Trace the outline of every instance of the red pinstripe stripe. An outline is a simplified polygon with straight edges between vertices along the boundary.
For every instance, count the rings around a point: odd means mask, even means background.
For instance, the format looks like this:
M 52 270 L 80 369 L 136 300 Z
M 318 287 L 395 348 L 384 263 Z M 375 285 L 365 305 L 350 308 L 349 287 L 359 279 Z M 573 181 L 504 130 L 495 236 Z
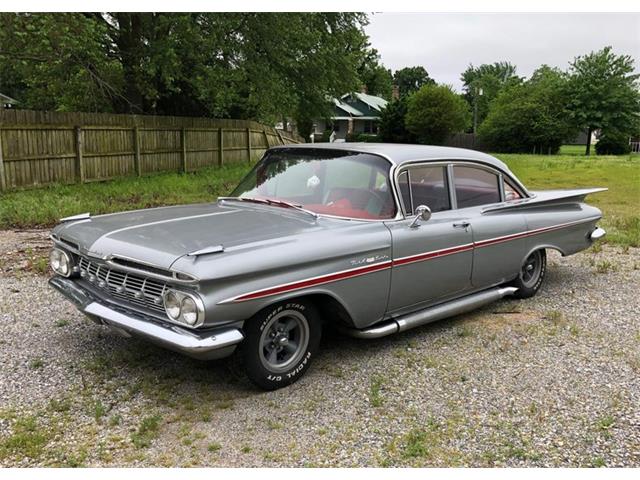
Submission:
M 590 219 L 535 229 L 530 231 L 507 235 L 456 246 L 449 248 L 427 252 L 419 254 L 352 269 L 277 286 L 252 292 L 225 300 L 219 303 L 239 302 L 251 300 L 286 292 L 293 291 L 309 287 L 346 279 L 388 269 L 396 266 L 400 266 L 467 251 L 504 242 L 539 234 L 583 223 L 587 223 L 597 219 Z

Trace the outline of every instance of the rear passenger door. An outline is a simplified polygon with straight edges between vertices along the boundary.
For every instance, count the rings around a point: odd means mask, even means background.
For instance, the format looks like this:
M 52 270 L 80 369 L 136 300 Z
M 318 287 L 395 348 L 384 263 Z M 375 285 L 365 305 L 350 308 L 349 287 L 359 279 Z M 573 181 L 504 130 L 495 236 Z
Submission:
M 473 236 L 474 249 L 473 258 L 473 268 L 471 280 L 474 289 L 496 285 L 515 278 L 520 269 L 520 265 L 525 254 L 525 236 L 527 228 L 524 215 L 516 210 L 504 210 L 499 212 L 482 214 L 482 210 L 494 204 L 519 198 L 519 193 L 505 179 L 502 173 L 487 166 L 464 163 L 457 163 L 452 168 L 455 202 L 459 213 L 468 218 Z

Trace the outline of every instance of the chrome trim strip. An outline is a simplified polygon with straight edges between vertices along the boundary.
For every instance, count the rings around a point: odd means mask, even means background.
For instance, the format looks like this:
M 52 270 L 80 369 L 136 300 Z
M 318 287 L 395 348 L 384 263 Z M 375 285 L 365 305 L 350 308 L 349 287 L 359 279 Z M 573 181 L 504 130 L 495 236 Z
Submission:
M 85 213 L 75 215 L 62 218 L 58 221 L 61 223 L 71 221 L 82 220 L 86 220 L 91 218 L 91 214 L 89 212 L 85 212 Z

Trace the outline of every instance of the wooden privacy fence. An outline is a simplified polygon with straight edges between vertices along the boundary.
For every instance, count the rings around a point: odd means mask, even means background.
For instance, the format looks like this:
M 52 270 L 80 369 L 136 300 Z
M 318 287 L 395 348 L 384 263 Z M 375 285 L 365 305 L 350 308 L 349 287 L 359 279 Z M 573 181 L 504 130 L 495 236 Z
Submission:
M 252 121 L 180 117 L 173 117 L 7 110 L 0 110 L 0 187 L 1 191 L 58 183 L 79 183 L 105 180 L 123 176 L 149 174 L 158 172 L 177 171 L 190 172 L 206 167 L 242 162 L 251 162 L 260 158 L 267 148 L 276 145 L 302 142 L 301 138 Z

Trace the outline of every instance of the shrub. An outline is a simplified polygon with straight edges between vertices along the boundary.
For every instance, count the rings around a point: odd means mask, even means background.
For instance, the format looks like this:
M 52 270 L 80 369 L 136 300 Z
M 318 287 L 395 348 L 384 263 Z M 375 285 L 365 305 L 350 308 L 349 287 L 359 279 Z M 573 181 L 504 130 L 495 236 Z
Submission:
M 381 113 L 378 125 L 378 135 L 381 141 L 392 143 L 416 143 L 415 136 L 408 131 L 405 124 L 405 118 L 407 111 L 407 102 L 405 96 L 402 99 L 393 101 L 387 104 L 386 108 Z
M 356 133 L 350 133 L 352 134 L 347 134 L 345 138 L 346 142 L 380 142 L 379 136 L 374 134 Z
M 596 152 L 599 155 L 621 155 L 630 153 L 631 149 L 629 142 L 629 136 L 624 133 L 613 131 L 604 132 L 599 138 L 595 146 Z
M 425 85 L 409 97 L 407 111 L 405 118 L 405 124 L 408 131 L 415 135 L 420 143 L 441 145 L 453 134 L 464 130 L 470 122 L 470 113 L 468 105 L 462 97 L 454 92 L 449 86 L 441 85 Z

